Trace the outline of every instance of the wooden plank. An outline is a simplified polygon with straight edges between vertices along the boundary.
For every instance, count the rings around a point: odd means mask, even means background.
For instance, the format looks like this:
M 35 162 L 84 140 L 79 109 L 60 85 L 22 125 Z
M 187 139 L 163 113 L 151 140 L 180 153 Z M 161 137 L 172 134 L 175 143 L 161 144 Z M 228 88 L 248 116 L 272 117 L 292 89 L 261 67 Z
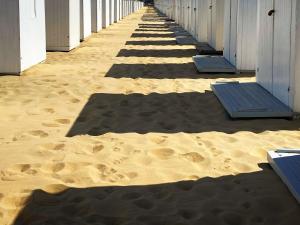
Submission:
M 280 151 L 272 151 L 268 152 L 268 161 L 274 170 L 279 176 L 289 189 L 300 205 L 300 150 L 294 152 L 290 151 L 290 153 L 283 153 L 279 150 Z
M 223 56 L 218 56 L 200 55 L 196 55 L 198 56 L 194 56 L 193 59 L 195 65 L 197 69 L 200 73 L 235 73 L 236 71 L 235 67 L 228 62 Z
M 212 84 L 212 89 L 226 110 L 232 118 L 261 118 L 292 117 L 293 113 L 291 109 L 280 101 L 265 89 L 257 83 L 254 82 L 250 83 L 241 83 L 236 82 L 232 83 L 220 83 Z

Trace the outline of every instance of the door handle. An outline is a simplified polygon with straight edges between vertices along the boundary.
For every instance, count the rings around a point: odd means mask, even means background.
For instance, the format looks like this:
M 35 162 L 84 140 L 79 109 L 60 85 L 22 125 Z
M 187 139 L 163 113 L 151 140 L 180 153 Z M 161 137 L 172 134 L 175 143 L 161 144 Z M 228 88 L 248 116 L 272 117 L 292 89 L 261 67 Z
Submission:
M 212 9 L 212 6 L 209 6 L 209 9 Z
M 275 12 L 275 10 L 273 9 L 268 12 L 268 16 L 272 16 Z

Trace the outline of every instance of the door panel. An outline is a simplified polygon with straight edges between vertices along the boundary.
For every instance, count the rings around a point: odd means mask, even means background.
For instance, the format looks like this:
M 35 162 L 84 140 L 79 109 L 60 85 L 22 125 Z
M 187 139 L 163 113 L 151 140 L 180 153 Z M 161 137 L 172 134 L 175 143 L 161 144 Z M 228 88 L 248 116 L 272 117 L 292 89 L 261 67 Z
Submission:
M 274 28 L 274 42 L 273 75 L 273 95 L 287 105 L 289 104 L 289 95 L 290 73 L 291 46 L 291 36 L 292 4 L 292 0 L 275 0 L 275 5 Z
M 257 54 L 257 75 L 256 73 L 257 82 L 265 88 L 270 92 L 273 93 L 273 37 L 274 29 L 273 31 L 274 21 L 274 16 L 268 16 L 268 12 L 274 8 L 274 0 L 258 0 L 258 35 Z
M 208 15 L 207 19 L 208 17 L 207 30 L 208 38 L 208 42 L 211 46 L 213 45 L 212 34 L 212 0 L 208 0 Z

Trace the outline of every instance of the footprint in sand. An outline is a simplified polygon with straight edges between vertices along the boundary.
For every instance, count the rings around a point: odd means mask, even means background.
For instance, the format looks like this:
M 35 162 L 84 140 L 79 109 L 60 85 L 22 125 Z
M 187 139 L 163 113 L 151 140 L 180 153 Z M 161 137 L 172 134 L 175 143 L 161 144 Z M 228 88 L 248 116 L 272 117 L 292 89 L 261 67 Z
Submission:
M 158 158 L 164 160 L 168 159 L 174 155 L 175 153 L 175 151 L 173 149 L 169 148 L 162 148 L 158 149 L 155 149 L 151 151 L 152 154 Z
M 70 100 L 72 103 L 79 103 L 81 101 L 79 99 L 75 98 L 74 98 Z
M 140 198 L 142 195 L 136 192 L 133 192 L 129 193 L 124 193 L 126 194 L 122 195 L 122 199 L 129 200 L 134 200 Z
M 64 149 L 65 145 L 66 144 L 57 144 L 50 143 L 46 144 L 40 146 L 46 150 L 54 150 L 59 151 Z
M 191 153 L 182 154 L 181 156 L 189 161 L 196 163 L 198 163 L 203 161 L 206 159 L 203 156 L 198 153 L 194 152 L 189 152 Z
M 33 130 L 35 131 L 30 131 L 29 134 L 33 136 L 43 138 L 48 137 L 48 133 L 45 132 L 41 130 Z
M 103 150 L 104 148 L 105 147 L 101 144 L 100 144 L 93 146 L 93 151 L 92 149 L 93 153 L 97 153 Z
M 70 120 L 68 119 L 56 119 L 55 121 L 61 124 L 65 125 L 70 124 Z
M 45 108 L 44 111 L 50 113 L 54 113 L 56 111 L 54 109 L 50 108 Z

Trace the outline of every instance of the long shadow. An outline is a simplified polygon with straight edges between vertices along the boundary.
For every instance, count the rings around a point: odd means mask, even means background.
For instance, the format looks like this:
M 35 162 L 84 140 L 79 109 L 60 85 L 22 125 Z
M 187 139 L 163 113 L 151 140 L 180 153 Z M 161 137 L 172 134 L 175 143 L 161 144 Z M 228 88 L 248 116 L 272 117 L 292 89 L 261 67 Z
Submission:
M 153 29 L 154 28 L 148 29 L 144 28 L 144 29 L 139 28 L 134 31 L 139 32 L 151 32 L 149 31 L 154 32 L 170 32 L 170 30 L 169 29 L 165 29 L 161 28 Z
M 185 181 L 170 183 L 148 185 L 126 186 L 103 186 L 83 188 L 69 188 L 59 193 L 50 194 L 42 190 L 35 190 L 27 200 L 23 209 L 12 225 L 142 225 L 250 225 L 298 225 L 300 220 L 299 206 L 278 178 L 267 165 L 261 163 L 262 171 L 224 176 L 216 178 L 205 177 L 195 181 Z M 103 165 L 95 169 L 94 175 L 99 171 L 99 178 L 105 174 Z
M 178 58 L 191 57 L 197 55 L 197 51 L 194 49 L 174 49 L 168 50 L 170 49 L 164 50 L 146 50 L 128 49 L 123 49 L 118 53 L 117 57 L 161 57 L 159 58 L 174 57 Z
M 198 78 L 206 79 L 229 78 L 254 77 L 255 75 L 250 73 L 232 74 L 202 74 L 198 73 L 194 64 L 195 63 L 190 63 L 174 64 L 171 63 L 167 64 L 114 64 L 107 73 L 105 77 L 122 78 L 135 78 L 158 79 L 177 79 L 181 78 L 190 79 L 200 79 Z
M 176 45 L 177 45 L 177 42 L 174 40 L 156 40 L 158 41 L 152 40 L 143 40 L 141 41 L 128 41 L 127 40 L 126 45 L 135 45 L 148 46 L 152 45 L 159 46 Z
M 175 37 L 174 34 L 175 33 L 134 33 L 130 36 L 133 38 L 170 38 Z
M 110 132 L 117 133 L 137 133 L 141 134 L 150 133 L 176 133 L 183 132 L 187 133 L 216 132 L 221 132 L 230 134 L 242 131 L 247 131 L 257 133 L 266 131 L 289 130 L 299 130 L 300 126 L 300 121 L 290 121 L 283 119 L 269 119 L 235 121 L 230 119 L 217 99 L 211 91 L 207 91 L 204 93 L 193 92 L 189 93 L 174 93 L 164 94 L 152 93 L 147 95 L 139 94 L 132 94 L 128 95 L 122 94 L 112 94 L 98 93 L 92 95 L 69 131 L 66 136 L 71 137 L 79 135 L 84 135 L 99 136 Z
M 147 23 L 142 23 L 138 24 L 139 27 L 143 27 L 158 28 L 168 28 L 169 26 L 165 24 L 159 24 L 153 23 L 155 24 Z

